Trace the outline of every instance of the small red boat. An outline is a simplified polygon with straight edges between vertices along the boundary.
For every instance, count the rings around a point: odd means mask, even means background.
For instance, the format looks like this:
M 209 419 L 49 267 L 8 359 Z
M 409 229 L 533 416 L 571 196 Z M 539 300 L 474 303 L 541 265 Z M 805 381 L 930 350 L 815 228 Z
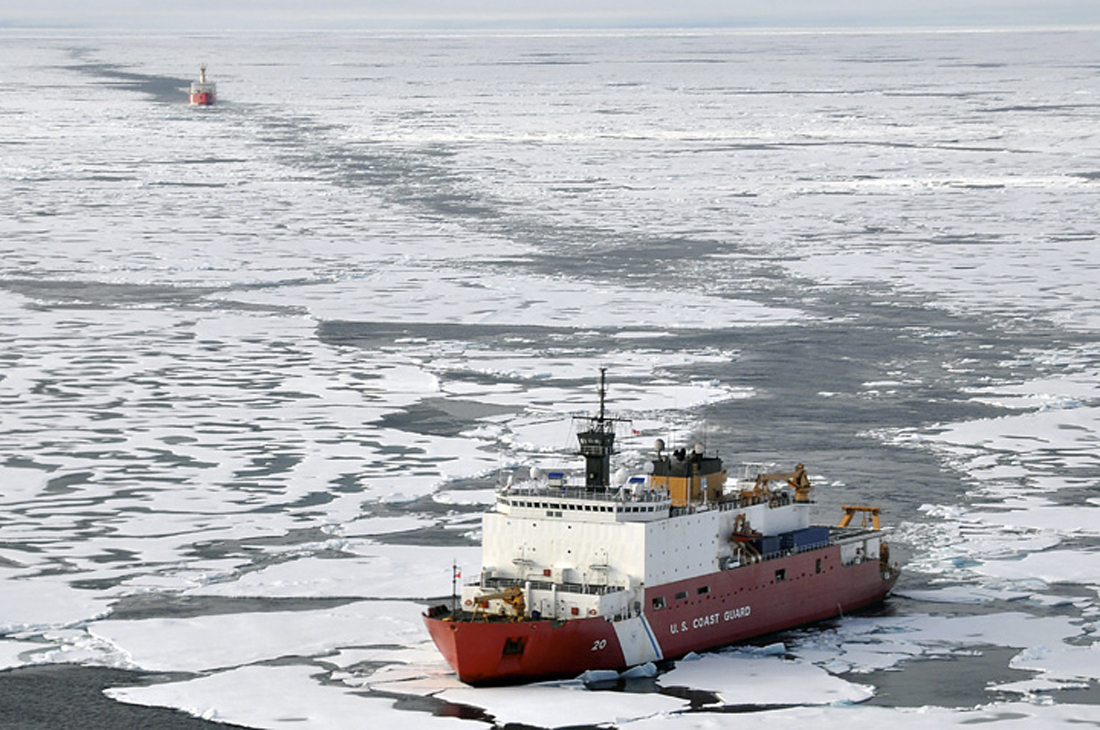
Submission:
M 191 105 L 205 106 L 214 104 L 216 100 L 216 83 L 206 81 L 206 66 L 202 65 L 200 71 L 200 76 L 199 80 L 191 83 L 189 99 Z
M 705 455 L 702 446 L 668 452 L 660 439 L 644 474 L 613 485 L 609 473 L 617 419 L 604 417 L 605 380 L 601 370 L 599 413 L 578 436 L 587 471 L 585 485 L 571 486 L 563 473 L 532 474 L 532 481 L 500 489 L 495 508 L 484 515 L 482 568 L 477 582 L 464 586 L 454 605 L 433 606 L 423 617 L 434 643 L 462 681 L 472 684 L 501 684 L 574 677 L 587 670 L 627 668 L 740 641 L 829 618 L 883 601 L 898 578 L 879 525 L 879 508 L 848 505 L 839 526 L 810 525 L 811 486 L 801 463 L 792 472 L 770 473 L 752 466 L 730 484 L 719 457 Z M 857 513 L 863 517 L 860 527 L 850 524 Z

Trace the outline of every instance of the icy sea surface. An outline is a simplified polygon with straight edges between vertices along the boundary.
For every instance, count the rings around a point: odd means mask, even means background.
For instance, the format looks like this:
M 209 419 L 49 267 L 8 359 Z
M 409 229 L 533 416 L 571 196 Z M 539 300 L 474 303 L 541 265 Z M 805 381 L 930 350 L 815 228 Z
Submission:
M 598 726 L 631 730 L 709 728 L 892 728 L 1096 726 L 1100 707 L 1100 31 L 943 33 L 261 34 L 158 35 L 0 32 L 0 597 L 0 727 L 464 728 Z M 598 367 L 608 367 L 610 409 L 633 422 L 621 439 L 625 465 L 638 469 L 654 439 L 705 445 L 728 461 L 805 462 L 816 484 L 818 520 L 835 522 L 841 503 L 879 503 L 903 577 L 884 608 L 660 667 L 657 677 L 481 690 L 457 683 L 419 623 L 423 608 L 451 597 L 452 564 L 476 577 L 480 523 L 501 470 L 573 466 L 573 415 L 593 408 Z M 204 61 L 221 99 L 214 108 L 189 108 L 184 91 Z

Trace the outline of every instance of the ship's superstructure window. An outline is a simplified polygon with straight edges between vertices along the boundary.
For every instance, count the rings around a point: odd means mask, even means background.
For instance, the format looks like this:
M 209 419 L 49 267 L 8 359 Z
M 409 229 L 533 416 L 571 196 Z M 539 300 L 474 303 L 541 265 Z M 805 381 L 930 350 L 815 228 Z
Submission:
M 697 595 L 707 595 L 710 591 L 709 586 L 702 586 L 697 589 Z
M 676 593 L 675 598 L 677 600 L 683 600 L 687 598 L 687 592 L 685 591 L 681 591 Z
M 652 603 L 654 610 L 660 610 L 665 608 L 665 599 L 662 597 L 657 597 L 652 600 Z

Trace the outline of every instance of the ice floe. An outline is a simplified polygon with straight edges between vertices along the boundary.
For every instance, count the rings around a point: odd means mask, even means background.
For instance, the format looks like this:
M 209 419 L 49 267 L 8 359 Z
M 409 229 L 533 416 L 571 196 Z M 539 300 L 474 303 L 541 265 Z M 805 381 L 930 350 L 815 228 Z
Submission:
M 715 693 L 722 704 L 755 706 L 836 704 L 861 702 L 873 697 L 873 689 L 839 679 L 819 667 L 809 663 L 777 656 L 758 656 L 751 652 L 724 652 L 677 663 L 675 669 L 660 676 L 659 681 L 663 687 L 683 687 Z
M 420 621 L 421 605 L 392 601 L 361 601 L 332 608 L 295 611 L 280 611 L 217 614 L 188 618 L 97 621 L 88 626 L 90 635 L 112 643 L 130 666 L 151 671 L 179 671 L 198 672 L 237 667 L 287 656 L 310 656 L 328 653 L 343 647 L 416 643 L 424 639 Z
M 583 684 L 556 683 L 513 687 L 473 689 L 469 688 L 447 689 L 436 696 L 452 703 L 483 707 L 499 725 L 512 723 L 541 727 L 564 727 L 596 724 L 627 725 L 635 720 L 656 716 L 661 716 L 684 707 L 684 700 L 656 694 L 628 694 L 587 690 Z
M 114 688 L 107 691 L 108 695 L 121 701 L 137 704 L 174 707 L 200 718 L 257 728 L 274 729 L 296 726 L 315 728 L 319 730 L 343 730 L 356 727 L 385 725 L 395 722 L 394 699 L 364 696 L 341 684 L 322 681 L 327 672 L 316 666 L 297 664 L 281 666 L 246 666 L 185 681 L 141 687 Z M 435 717 L 426 713 L 414 715 L 418 727 L 447 729 L 470 728 L 470 722 L 451 717 Z

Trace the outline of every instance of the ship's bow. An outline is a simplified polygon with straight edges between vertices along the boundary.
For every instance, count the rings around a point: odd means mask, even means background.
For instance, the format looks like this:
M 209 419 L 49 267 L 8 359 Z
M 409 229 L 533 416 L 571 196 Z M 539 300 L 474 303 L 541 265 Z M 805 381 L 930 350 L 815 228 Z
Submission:
M 431 611 L 423 615 L 423 621 L 433 641 L 449 665 L 460 675 L 458 658 L 456 625 L 451 621 L 444 620 L 444 616 L 432 615 Z

